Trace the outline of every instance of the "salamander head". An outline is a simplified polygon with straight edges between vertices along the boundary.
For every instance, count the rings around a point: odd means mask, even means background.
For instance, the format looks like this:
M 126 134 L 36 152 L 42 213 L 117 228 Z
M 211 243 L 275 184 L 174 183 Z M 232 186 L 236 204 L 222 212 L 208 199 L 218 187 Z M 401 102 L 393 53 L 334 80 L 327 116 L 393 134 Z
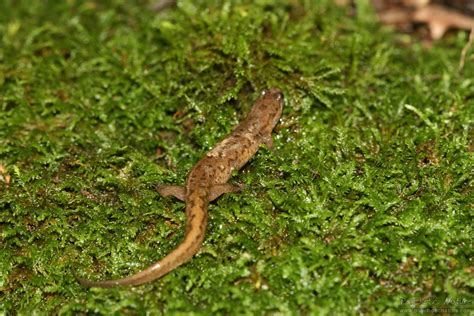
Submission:
M 280 89 L 276 88 L 272 88 L 264 90 L 261 92 L 262 96 L 270 97 L 274 99 L 282 99 L 283 97 L 283 95 Z
M 262 91 L 260 96 L 251 112 L 255 111 L 260 122 L 265 123 L 262 127 L 263 131 L 262 132 L 266 134 L 270 133 L 276 125 L 281 115 L 284 103 L 283 93 L 277 88 L 270 88 L 270 89 Z

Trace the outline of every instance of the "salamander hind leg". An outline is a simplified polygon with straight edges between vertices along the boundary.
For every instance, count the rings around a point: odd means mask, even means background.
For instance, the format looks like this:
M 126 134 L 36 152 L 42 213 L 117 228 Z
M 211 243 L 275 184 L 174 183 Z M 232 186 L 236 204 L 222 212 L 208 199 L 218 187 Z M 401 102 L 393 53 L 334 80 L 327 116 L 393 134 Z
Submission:
M 186 201 L 185 200 L 186 191 L 185 188 L 181 186 L 169 185 L 157 185 L 156 189 L 162 197 L 173 196 L 177 198 L 182 201 Z
M 225 184 L 218 184 L 211 187 L 210 191 L 209 200 L 212 201 L 216 199 L 224 193 L 237 192 L 242 190 L 242 186 L 234 185 L 227 183 L 223 183 Z

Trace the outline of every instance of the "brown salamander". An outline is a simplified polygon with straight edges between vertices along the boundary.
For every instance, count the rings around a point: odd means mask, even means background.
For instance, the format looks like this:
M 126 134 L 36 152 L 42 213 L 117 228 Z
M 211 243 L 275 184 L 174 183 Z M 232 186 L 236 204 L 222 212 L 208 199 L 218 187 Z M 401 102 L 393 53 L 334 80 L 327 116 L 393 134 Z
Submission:
M 184 240 L 170 253 L 162 259 L 136 274 L 121 279 L 98 281 L 92 281 L 84 279 L 77 279 L 84 287 L 108 287 L 130 285 L 140 285 L 157 279 L 191 259 L 199 250 L 203 242 L 208 219 L 207 207 L 210 202 L 225 193 L 238 191 L 239 187 L 227 183 L 234 170 L 239 170 L 257 151 L 260 145 L 264 144 L 269 148 L 273 147 L 271 132 L 276 125 L 281 115 L 283 106 L 283 96 L 280 90 L 276 88 L 263 91 L 247 116 L 241 123 L 236 126 L 232 133 L 221 141 L 198 162 L 191 170 L 188 175 L 185 187 L 177 186 L 160 186 L 156 189 L 163 196 L 174 196 L 186 203 L 186 230 Z

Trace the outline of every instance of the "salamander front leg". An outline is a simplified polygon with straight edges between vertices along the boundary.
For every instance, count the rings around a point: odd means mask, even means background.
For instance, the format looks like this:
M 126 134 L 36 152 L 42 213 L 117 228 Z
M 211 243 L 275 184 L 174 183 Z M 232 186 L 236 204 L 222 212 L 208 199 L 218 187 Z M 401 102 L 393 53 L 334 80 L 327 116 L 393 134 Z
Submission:
M 220 196 L 225 193 L 236 192 L 237 192 L 242 190 L 242 186 L 233 185 L 228 183 L 223 183 L 225 184 L 218 184 L 213 186 L 210 190 L 209 200 L 212 201 L 214 200 Z
M 185 188 L 181 186 L 169 185 L 159 185 L 155 188 L 161 196 L 165 197 L 169 196 L 173 196 L 177 198 L 182 201 L 186 201 L 185 200 L 186 191 Z
M 266 135 L 261 137 L 261 142 L 266 145 L 266 146 L 269 150 L 273 150 L 274 144 L 273 145 L 273 140 L 271 136 L 272 135 Z

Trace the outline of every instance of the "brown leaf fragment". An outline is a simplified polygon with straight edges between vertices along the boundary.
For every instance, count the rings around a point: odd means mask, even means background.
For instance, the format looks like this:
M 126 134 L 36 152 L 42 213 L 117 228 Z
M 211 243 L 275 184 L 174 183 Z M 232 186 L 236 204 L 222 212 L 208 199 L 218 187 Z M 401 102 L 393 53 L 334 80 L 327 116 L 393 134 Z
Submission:
M 401 24 L 408 23 L 410 20 L 410 15 L 408 11 L 404 9 L 400 8 L 391 8 L 379 13 L 379 18 L 382 23 L 389 24 Z
M 431 0 L 403 0 L 402 2 L 404 6 L 414 8 L 419 8 L 427 5 L 430 1 Z
M 11 180 L 11 176 L 8 174 L 6 169 L 4 165 L 2 164 L 0 164 L 0 181 L 4 181 L 8 188 Z
M 459 29 L 470 30 L 474 28 L 474 19 L 468 16 L 450 9 L 438 5 L 430 4 L 416 10 L 413 15 L 413 20 L 417 22 L 429 24 L 428 25 L 432 39 L 440 39 L 448 29 Z

